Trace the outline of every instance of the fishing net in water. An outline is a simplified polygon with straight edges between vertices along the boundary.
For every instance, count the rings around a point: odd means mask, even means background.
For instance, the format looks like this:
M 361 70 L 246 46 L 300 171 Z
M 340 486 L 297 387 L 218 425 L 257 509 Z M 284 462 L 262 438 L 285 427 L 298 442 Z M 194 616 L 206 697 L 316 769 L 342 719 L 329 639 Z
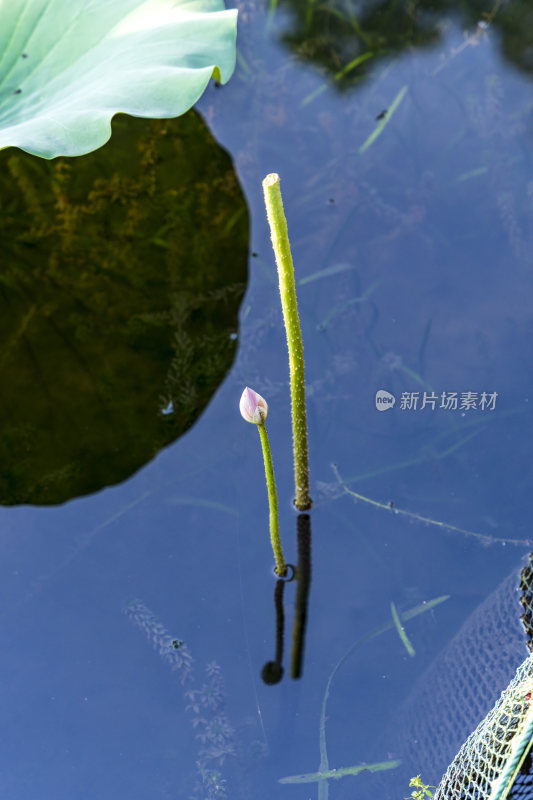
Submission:
M 533 556 L 530 556 L 495 589 L 468 618 L 448 645 L 437 656 L 413 687 L 409 695 L 395 710 L 374 751 L 369 752 L 368 760 L 379 760 L 384 752 L 403 761 L 397 771 L 376 774 L 378 800 L 398 800 L 398 785 L 407 786 L 410 778 L 419 773 L 428 784 L 436 785 L 466 739 L 495 704 L 514 676 L 517 669 L 527 656 L 533 617 Z
M 494 706 L 466 741 L 445 773 L 434 794 L 434 800 L 476 800 L 533 799 L 533 775 L 530 750 L 533 737 L 533 652 L 530 653 L 517 670 L 515 675 Z M 521 574 L 521 601 L 524 612 L 522 618 L 529 649 L 533 651 L 532 622 L 532 574 L 531 561 Z
M 463 745 L 438 786 L 433 800 L 484 800 L 489 797 L 493 800 L 500 800 L 507 797 L 528 754 L 533 732 L 533 653 L 520 666 L 515 676 L 496 704 Z

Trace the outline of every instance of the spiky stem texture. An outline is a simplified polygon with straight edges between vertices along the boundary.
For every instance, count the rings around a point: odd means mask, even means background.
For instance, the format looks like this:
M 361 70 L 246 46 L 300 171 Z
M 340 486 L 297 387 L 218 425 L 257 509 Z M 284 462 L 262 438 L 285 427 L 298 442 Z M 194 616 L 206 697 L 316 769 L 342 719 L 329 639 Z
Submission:
M 289 355 L 292 422 L 295 482 L 295 506 L 301 511 L 308 510 L 312 504 L 309 492 L 309 478 L 305 388 L 305 374 L 303 346 L 297 304 L 293 263 L 282 200 L 279 175 L 274 173 L 266 176 L 263 182 L 263 188 L 267 215 L 277 267 L 279 282 L 279 287 Z

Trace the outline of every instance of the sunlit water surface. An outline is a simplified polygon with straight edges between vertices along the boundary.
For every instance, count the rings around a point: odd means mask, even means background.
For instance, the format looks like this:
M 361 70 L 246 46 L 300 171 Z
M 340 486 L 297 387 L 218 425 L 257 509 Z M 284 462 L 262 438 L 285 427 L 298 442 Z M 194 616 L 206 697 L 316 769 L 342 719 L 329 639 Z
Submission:
M 433 46 L 401 50 L 368 62 L 366 78 L 340 92 L 327 73 L 297 57 L 279 41 L 293 19 L 282 7 L 266 33 L 266 9 L 240 8 L 240 65 L 228 86 L 209 88 L 197 108 L 233 160 L 250 209 L 249 283 L 241 305 L 237 355 L 231 369 L 194 426 L 124 482 L 55 507 L 9 506 L 1 510 L 0 633 L 2 640 L 3 745 L 0 756 L 0 787 L 5 798 L 242 798 L 291 800 L 406 797 L 409 777 L 420 772 L 427 784 L 439 781 L 433 764 L 412 758 L 391 771 L 300 783 L 278 780 L 324 768 L 337 769 L 401 758 L 412 731 L 395 713 L 471 612 L 525 557 L 530 537 L 530 451 L 533 335 L 531 235 L 533 216 L 531 78 L 504 58 L 497 24 L 462 30 L 464 20 L 442 20 Z M 296 583 L 287 583 L 284 593 L 285 629 L 282 681 L 272 686 L 261 681 L 262 667 L 276 656 L 276 617 L 265 486 L 257 431 L 243 422 L 236 407 L 245 384 L 264 394 L 270 405 L 268 424 L 280 496 L 281 529 L 288 562 L 297 561 L 286 349 L 260 180 L 271 170 L 280 173 L 295 262 L 306 358 L 312 493 L 312 572 L 302 678 L 292 680 L 290 667 Z M 391 602 L 400 614 L 443 595 L 448 598 L 404 624 L 413 657 L 392 624 Z M 388 624 L 388 630 L 355 647 L 331 681 L 320 745 L 322 703 L 331 672 L 355 642 Z M 441 393 L 476 393 L 477 408 L 441 409 Z M 470 663 L 487 655 L 467 643 L 458 652 L 467 676 Z M 395 395 L 395 407 L 379 414 L 374 401 L 378 389 Z M 435 708 L 420 722 L 430 738 L 443 709 Z M 400 407 L 403 393 L 419 393 L 417 410 Z M 396 100 L 397 106 L 377 137 L 366 142 Z M 479 408 L 481 393 L 496 394 L 494 407 Z M 381 508 L 355 499 L 348 489 L 383 504 Z M 457 749 L 452 730 L 445 731 L 446 746 Z M 438 401 L 421 409 L 424 391 Z M 419 521 L 417 515 L 455 528 Z

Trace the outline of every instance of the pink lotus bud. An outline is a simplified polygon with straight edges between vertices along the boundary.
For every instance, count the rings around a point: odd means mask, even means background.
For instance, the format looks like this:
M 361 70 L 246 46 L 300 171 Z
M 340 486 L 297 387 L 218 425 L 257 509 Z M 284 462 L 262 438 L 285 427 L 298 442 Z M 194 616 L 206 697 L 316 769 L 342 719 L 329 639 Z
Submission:
M 246 387 L 243 392 L 240 401 L 239 406 L 242 417 L 248 422 L 258 425 L 263 424 L 268 414 L 268 407 L 267 403 L 263 397 L 250 388 Z

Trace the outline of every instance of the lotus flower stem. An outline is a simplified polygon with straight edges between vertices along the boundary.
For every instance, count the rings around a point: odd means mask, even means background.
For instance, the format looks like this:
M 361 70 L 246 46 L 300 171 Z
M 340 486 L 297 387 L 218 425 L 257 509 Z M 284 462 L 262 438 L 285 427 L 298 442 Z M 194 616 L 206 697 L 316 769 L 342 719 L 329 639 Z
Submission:
M 269 503 L 269 519 L 270 537 L 276 563 L 276 571 L 279 576 L 284 576 L 287 570 L 281 543 L 279 525 L 278 499 L 272 459 L 268 435 L 265 424 L 261 423 L 258 427 L 262 448 Z
M 308 510 L 312 504 L 309 492 L 309 478 L 305 388 L 304 357 L 295 286 L 294 269 L 282 200 L 279 175 L 274 173 L 266 176 L 262 183 L 266 208 L 278 273 L 281 301 L 289 354 L 291 403 L 295 484 L 295 507 L 301 511 Z
M 276 573 L 281 577 L 286 575 L 287 569 L 281 544 L 279 524 L 278 498 L 269 440 L 265 424 L 265 420 L 268 413 L 268 406 L 263 397 L 251 389 L 246 387 L 243 392 L 239 406 L 241 414 L 246 421 L 257 425 L 262 448 L 269 504 L 269 526 L 271 543 L 276 563 Z

